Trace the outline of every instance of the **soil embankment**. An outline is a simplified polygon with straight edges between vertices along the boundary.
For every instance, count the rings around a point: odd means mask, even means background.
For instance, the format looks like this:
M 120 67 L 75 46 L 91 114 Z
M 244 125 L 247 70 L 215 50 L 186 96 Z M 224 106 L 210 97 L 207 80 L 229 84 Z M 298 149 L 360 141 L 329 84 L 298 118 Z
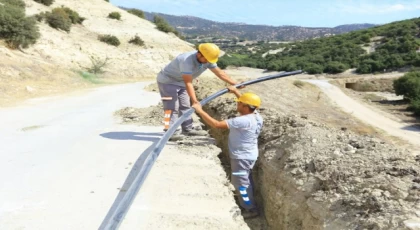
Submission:
M 415 224 L 420 222 L 414 211 L 419 209 L 420 185 L 420 156 L 413 155 L 409 150 L 397 147 L 389 140 L 385 139 L 373 128 L 367 126 L 347 114 L 334 109 L 329 100 L 320 90 L 306 83 L 298 87 L 294 80 L 282 79 L 260 84 L 246 89 L 262 95 L 263 105 L 261 113 L 266 121 L 259 141 L 260 147 L 260 158 L 256 170 L 259 196 L 263 206 L 267 223 L 271 229 L 412 229 Z M 205 109 L 220 120 L 235 115 L 235 105 L 232 96 L 224 96 L 209 103 Z M 202 98 L 224 86 L 212 80 L 203 80 L 197 90 Z M 227 131 L 209 130 L 226 155 Z

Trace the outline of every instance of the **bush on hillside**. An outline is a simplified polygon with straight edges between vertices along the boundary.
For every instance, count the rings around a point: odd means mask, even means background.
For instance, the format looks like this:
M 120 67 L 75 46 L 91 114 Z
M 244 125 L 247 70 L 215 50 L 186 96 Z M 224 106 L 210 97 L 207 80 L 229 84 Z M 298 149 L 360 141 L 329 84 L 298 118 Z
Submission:
M 121 45 L 119 40 L 116 36 L 110 35 L 101 35 L 97 38 L 101 41 L 110 45 L 117 46 Z
M 46 18 L 49 13 L 50 12 L 42 12 L 34 15 L 35 19 L 39 22 L 43 22 Z
M 334 62 L 329 62 L 325 68 L 323 72 L 330 73 L 334 74 L 343 72 L 348 69 L 348 66 L 340 62 L 338 62 L 332 61 Z
M 63 30 L 67 32 L 70 32 L 72 24 L 82 24 L 82 22 L 86 19 L 82 17 L 77 13 L 77 12 L 67 7 L 62 7 L 58 8 L 54 8 L 51 12 L 43 12 L 34 16 L 40 21 L 40 22 L 45 19 L 45 20 L 52 28 L 59 29 Z
M 119 20 L 121 19 L 121 14 L 118 12 L 111 12 L 110 14 L 109 12 L 108 18 Z
M 24 10 L 26 6 L 25 2 L 22 0 L 0 0 L 0 3 L 4 3 L 2 4 L 10 6 L 14 6 L 16 7 Z
M 420 115 L 420 100 L 414 100 L 410 102 L 410 106 L 407 108 L 412 111 L 413 111 L 415 115 Z
M 310 74 L 319 74 L 323 72 L 324 71 L 324 67 L 320 65 L 312 63 L 310 63 L 304 68 L 304 72 L 305 71 Z
M 80 16 L 77 12 L 67 7 L 62 7 L 64 10 L 68 15 L 73 25 L 74 24 L 82 24 L 85 19 L 85 18 Z
M 406 100 L 412 101 L 416 101 L 420 100 L 420 72 L 411 72 L 406 74 L 402 77 L 394 81 L 394 85 L 395 93 L 398 95 L 403 95 Z
M 130 9 L 126 11 L 129 12 L 129 13 L 137 16 L 137 17 L 145 19 L 145 15 L 143 11 L 138 9 Z
M 4 39 L 10 48 L 20 48 L 18 47 L 26 48 L 30 45 L 35 44 L 37 40 L 40 36 L 39 30 L 36 24 L 36 21 L 34 17 L 25 17 L 25 5 L 23 1 L 19 0 L 0 0 L 1 5 L 0 6 L 0 39 Z
M 64 8 L 54 8 L 51 13 L 49 13 L 46 17 L 46 21 L 52 28 L 64 30 L 64 31 L 69 32 L 71 28 L 72 22 L 68 14 L 65 10 Z
M 130 40 L 129 41 L 130 44 L 139 45 L 137 46 L 142 46 L 144 45 L 144 41 L 138 36 L 137 35 Z
M 49 6 L 53 4 L 54 0 L 33 0 L 36 2 L 43 4 L 47 6 Z
M 155 15 L 153 21 L 157 27 L 157 29 L 163 32 L 168 33 L 170 32 L 175 34 L 178 37 L 182 39 L 184 39 L 184 37 L 175 29 L 162 17 L 157 15 Z

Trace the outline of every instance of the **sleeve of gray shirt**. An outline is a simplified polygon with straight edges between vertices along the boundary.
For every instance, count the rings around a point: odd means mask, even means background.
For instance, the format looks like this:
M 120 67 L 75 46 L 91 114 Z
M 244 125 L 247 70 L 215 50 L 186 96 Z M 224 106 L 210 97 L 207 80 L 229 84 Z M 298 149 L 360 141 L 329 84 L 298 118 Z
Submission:
M 227 124 L 229 129 L 245 129 L 250 127 L 250 121 L 247 117 L 243 116 L 239 116 L 239 117 L 232 118 L 227 120 Z

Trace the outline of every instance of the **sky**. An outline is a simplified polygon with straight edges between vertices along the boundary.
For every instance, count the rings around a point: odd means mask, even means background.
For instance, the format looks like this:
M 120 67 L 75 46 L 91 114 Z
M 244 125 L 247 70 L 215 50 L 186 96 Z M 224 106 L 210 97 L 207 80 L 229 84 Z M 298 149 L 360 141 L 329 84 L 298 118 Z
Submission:
M 110 0 L 113 5 L 140 9 L 144 11 L 161 13 L 175 15 L 186 15 L 198 17 L 219 22 L 232 22 L 252 24 L 277 26 L 288 25 L 311 27 L 332 27 L 345 24 L 362 23 L 384 24 L 389 22 L 413 18 L 420 17 L 420 0 L 294 0 L 290 1 L 284 0 L 213 0 L 209 1 L 197 0 Z

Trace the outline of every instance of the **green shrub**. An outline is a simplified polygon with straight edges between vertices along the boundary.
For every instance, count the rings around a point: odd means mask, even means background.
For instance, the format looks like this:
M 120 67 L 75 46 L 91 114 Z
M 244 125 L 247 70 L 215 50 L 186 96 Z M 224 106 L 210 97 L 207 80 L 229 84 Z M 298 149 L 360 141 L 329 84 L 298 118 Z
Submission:
M 40 22 L 44 21 L 49 13 L 50 12 L 42 12 L 38 14 L 36 14 L 34 15 L 35 19 L 39 22 Z
M 33 0 L 36 2 L 43 4 L 47 6 L 49 6 L 53 4 L 54 0 Z
M 68 14 L 65 10 L 64 8 L 54 8 L 51 13 L 47 15 L 46 20 L 46 21 L 52 28 L 64 30 L 65 31 L 69 33 L 71 28 L 72 22 Z
M 85 19 L 85 18 L 80 16 L 76 11 L 74 11 L 71 9 L 67 7 L 62 7 L 64 10 L 68 15 L 70 19 L 73 24 L 82 24 Z
M 19 0 L 0 0 L 1 5 L 0 6 L 0 39 L 4 39 L 10 48 L 20 48 L 18 47 L 26 48 L 30 45 L 35 44 L 37 40 L 40 36 L 39 30 L 36 24 L 36 21 L 34 17 L 25 17 L 25 5 L 23 1 Z
M 420 100 L 413 100 L 412 102 L 411 100 L 410 106 L 407 108 L 412 111 L 413 111 L 415 115 L 420 115 Z
M 16 7 L 24 10 L 26 6 L 25 2 L 22 0 L 0 0 L 0 3 L 4 3 L 2 4 L 10 6 L 14 6 Z
M 141 18 L 145 19 L 145 15 L 143 11 L 138 9 L 130 9 L 126 11 Z
M 119 20 L 121 19 L 121 14 L 118 12 L 111 12 L 110 14 L 109 12 L 108 18 Z
M 420 100 L 420 72 L 411 72 L 406 74 L 402 77 L 394 81 L 394 85 L 395 93 L 398 95 L 403 95 L 406 100 L 412 101 L 416 101 Z
M 143 46 L 144 45 L 144 41 L 138 36 L 136 34 L 136 36 L 132 38 L 129 42 L 129 43 L 134 44 L 139 46 Z
M 348 69 L 348 68 L 349 67 L 342 63 L 333 61 L 334 62 L 329 62 L 324 70 L 325 73 L 330 73 L 334 74 L 343 72 Z
M 110 45 L 117 46 L 121 45 L 119 40 L 116 36 L 110 35 L 101 35 L 97 38 L 101 41 Z
M 163 17 L 156 15 L 155 14 L 153 22 L 154 20 L 154 22 L 157 27 L 157 29 L 163 32 L 168 33 L 170 32 L 175 34 L 177 36 L 182 39 L 184 39 L 182 35 L 177 31 L 167 22 L 166 21 Z
M 306 68 L 304 68 L 305 71 L 310 74 L 318 74 L 322 73 L 324 68 L 323 67 L 323 66 L 317 64 L 311 63 L 309 63 Z

